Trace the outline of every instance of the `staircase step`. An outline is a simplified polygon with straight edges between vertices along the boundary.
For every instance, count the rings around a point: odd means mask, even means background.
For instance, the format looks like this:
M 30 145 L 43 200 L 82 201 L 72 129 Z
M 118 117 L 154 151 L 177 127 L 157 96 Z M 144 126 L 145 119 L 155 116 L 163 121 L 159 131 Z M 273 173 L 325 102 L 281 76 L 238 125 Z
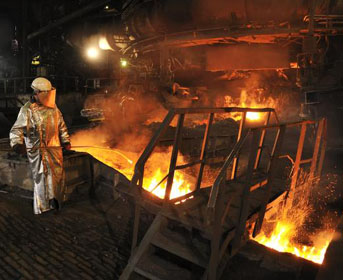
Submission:
M 140 261 L 134 268 L 134 272 L 147 278 L 151 280 L 174 280 L 176 279 L 189 280 L 193 279 L 191 271 L 181 267 L 173 263 L 159 257 L 155 255 L 151 255 Z
M 163 231 L 157 233 L 152 240 L 152 244 L 169 252 L 173 254 L 189 261 L 206 269 L 208 261 L 205 256 L 207 255 L 206 251 L 207 245 L 201 241 L 195 240 L 192 242 L 189 235 L 187 239 L 187 235 L 168 229 L 163 229 Z M 196 241 L 197 245 L 193 243 Z

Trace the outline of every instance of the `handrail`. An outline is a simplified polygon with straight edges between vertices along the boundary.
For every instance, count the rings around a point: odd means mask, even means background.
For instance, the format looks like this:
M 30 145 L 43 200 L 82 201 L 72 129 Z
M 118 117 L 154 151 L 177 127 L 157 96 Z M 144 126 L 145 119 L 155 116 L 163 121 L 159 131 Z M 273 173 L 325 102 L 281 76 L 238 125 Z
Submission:
M 237 154 L 240 150 L 244 144 L 252 130 L 253 129 L 248 129 L 242 136 L 238 142 L 235 145 L 226 159 L 215 181 L 211 190 L 207 206 L 207 222 L 211 221 L 213 217 L 216 204 L 218 195 L 219 194 L 220 184 L 221 184 L 223 179 L 226 175 L 226 171 L 227 169 L 233 161 Z
M 279 123 L 275 110 L 272 108 L 253 108 L 231 107 L 221 107 L 217 108 L 205 107 L 199 108 L 174 108 L 170 110 L 166 116 L 158 129 L 153 136 L 143 152 L 136 163 L 134 170 L 134 174 L 131 181 L 131 186 L 137 186 L 137 182 L 143 178 L 144 168 L 145 164 L 159 141 L 161 136 L 173 120 L 176 115 L 197 114 L 205 114 L 232 113 L 236 112 L 245 113 L 249 112 L 270 113 L 274 113 L 276 123 Z M 176 166 L 175 169 L 180 169 L 184 166 Z
M 220 186 L 228 168 L 239 151 L 250 133 L 256 130 L 264 130 L 276 128 L 280 128 L 282 126 L 289 127 L 287 128 L 301 125 L 305 125 L 314 124 L 318 122 L 318 120 L 304 120 L 302 121 L 296 121 L 288 123 L 279 123 L 271 125 L 266 125 L 248 129 L 245 133 L 236 144 L 229 155 L 226 159 L 212 187 L 210 195 L 207 206 L 207 223 L 211 223 L 213 220 L 218 197 L 220 189 Z
M 198 108 L 175 108 L 173 109 L 176 115 L 177 114 L 197 114 L 218 113 L 223 113 L 244 112 L 262 112 L 260 113 L 267 112 L 274 112 L 276 111 L 272 108 L 253 108 L 233 107 L 218 107 L 214 108 L 208 107 L 202 107 Z
M 286 123 L 284 123 L 284 122 L 271 125 L 261 126 L 252 129 L 265 129 L 278 128 L 282 125 L 285 125 L 287 127 L 292 127 L 297 126 L 303 124 L 314 124 L 318 122 L 318 120 L 305 120 L 301 121 L 297 121 Z
M 150 156 L 154 149 L 160 137 L 171 122 L 173 119 L 175 115 L 175 113 L 173 109 L 171 109 L 166 116 L 158 129 L 153 136 L 143 152 L 136 163 L 134 170 L 134 174 L 131 183 L 135 185 L 143 173 L 143 170 L 146 162 Z

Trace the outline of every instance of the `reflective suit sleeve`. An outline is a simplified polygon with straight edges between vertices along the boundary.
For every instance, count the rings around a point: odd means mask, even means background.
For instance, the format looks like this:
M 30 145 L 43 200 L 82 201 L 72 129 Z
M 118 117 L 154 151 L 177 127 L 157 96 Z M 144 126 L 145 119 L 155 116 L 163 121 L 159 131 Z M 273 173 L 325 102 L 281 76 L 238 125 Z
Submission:
M 62 114 L 58 108 L 58 115 L 59 117 L 58 122 L 59 132 L 60 138 L 62 143 L 70 143 L 70 137 L 68 133 L 67 127 L 64 121 Z
M 10 139 L 10 146 L 12 147 L 18 144 L 24 144 L 24 128 L 26 131 L 28 121 L 27 118 L 27 113 L 29 106 L 30 105 L 26 104 L 21 108 L 16 121 L 12 127 L 10 131 L 9 137 Z

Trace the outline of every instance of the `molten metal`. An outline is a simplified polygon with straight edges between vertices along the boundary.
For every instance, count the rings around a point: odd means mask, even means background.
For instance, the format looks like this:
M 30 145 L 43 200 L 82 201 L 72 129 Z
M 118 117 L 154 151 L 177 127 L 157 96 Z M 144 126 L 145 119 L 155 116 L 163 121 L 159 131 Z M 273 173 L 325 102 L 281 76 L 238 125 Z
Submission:
M 151 178 L 145 179 L 143 186 L 143 188 L 157 196 L 162 199 L 165 197 L 166 185 L 166 181 L 165 179 L 163 183 L 159 184 L 164 177 L 164 174 L 162 173 L 160 168 L 158 168 L 156 172 Z M 184 175 L 180 172 L 175 172 L 174 177 L 173 184 L 170 196 L 171 199 L 179 197 L 184 195 L 190 192 L 191 188 L 190 183 L 185 180 Z
M 79 152 L 85 152 L 91 155 L 96 159 L 109 166 L 119 171 L 129 179 L 133 176 L 133 161 L 121 151 L 117 149 L 112 149 L 103 147 L 77 146 L 72 146 L 72 149 Z M 130 154 L 129 156 L 134 159 L 136 159 L 136 155 Z
M 134 167 L 132 159 L 138 159 L 139 155 L 135 153 L 124 152 L 120 150 L 103 147 L 89 146 L 73 146 L 73 149 L 80 152 L 84 152 L 88 153 L 101 162 L 117 170 L 127 177 L 129 180 L 132 179 Z M 170 155 L 170 150 L 165 152 L 157 152 L 152 155 L 152 160 L 147 164 L 143 184 L 143 188 L 160 198 L 164 198 L 166 189 L 166 180 L 161 180 L 166 177 L 168 166 L 168 161 L 164 160 Z M 170 197 L 171 199 L 179 197 L 191 192 L 191 183 L 185 179 L 186 175 L 179 171 L 176 171 L 174 175 L 174 179 Z M 182 155 L 179 161 L 183 161 Z

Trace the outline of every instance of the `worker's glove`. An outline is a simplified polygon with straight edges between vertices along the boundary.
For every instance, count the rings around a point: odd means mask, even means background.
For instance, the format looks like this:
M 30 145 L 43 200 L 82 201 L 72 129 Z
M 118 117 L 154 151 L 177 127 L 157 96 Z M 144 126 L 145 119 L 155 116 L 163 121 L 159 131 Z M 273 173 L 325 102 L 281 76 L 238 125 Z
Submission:
M 63 143 L 62 146 L 64 149 L 68 151 L 71 150 L 71 145 L 68 141 L 67 143 Z
M 13 146 L 13 150 L 18 154 L 22 155 L 26 155 L 27 152 L 25 144 L 17 144 Z

